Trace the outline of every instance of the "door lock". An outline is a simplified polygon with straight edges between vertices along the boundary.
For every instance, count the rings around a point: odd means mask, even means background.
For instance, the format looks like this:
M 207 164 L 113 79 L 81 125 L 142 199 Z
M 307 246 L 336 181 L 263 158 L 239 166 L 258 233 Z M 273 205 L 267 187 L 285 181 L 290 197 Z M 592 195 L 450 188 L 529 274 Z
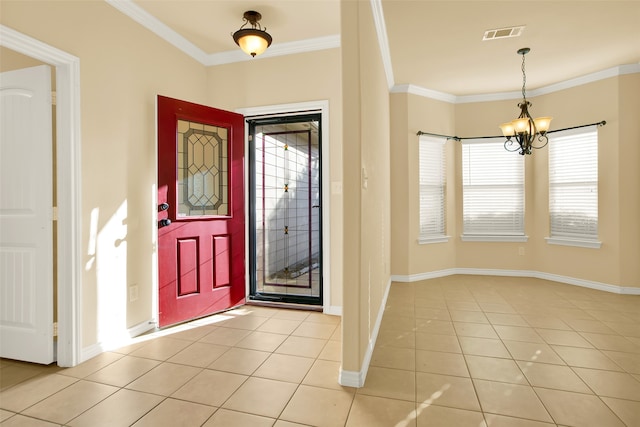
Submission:
M 159 205 L 158 206 L 158 210 L 161 211 L 165 211 L 169 208 L 169 204 L 165 202 Z
M 162 219 L 158 221 L 158 227 L 160 228 L 168 226 L 171 224 L 171 220 L 167 218 L 168 219 Z

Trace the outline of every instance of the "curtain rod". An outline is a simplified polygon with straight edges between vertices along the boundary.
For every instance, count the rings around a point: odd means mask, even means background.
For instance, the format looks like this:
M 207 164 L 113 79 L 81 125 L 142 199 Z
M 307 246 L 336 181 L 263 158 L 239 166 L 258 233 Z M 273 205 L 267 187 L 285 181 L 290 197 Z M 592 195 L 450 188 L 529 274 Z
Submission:
M 444 135 L 426 132 L 418 131 L 417 134 L 418 136 L 425 135 L 446 138 L 447 140 L 452 139 L 458 141 L 469 139 L 480 139 L 499 138 L 503 138 L 503 135 L 497 136 L 489 136 L 467 137 L 461 137 Z M 557 132 L 569 130 L 597 125 L 598 126 L 603 126 L 607 124 L 605 120 L 599 122 L 588 124 L 571 127 L 555 130 L 548 131 L 547 134 Z

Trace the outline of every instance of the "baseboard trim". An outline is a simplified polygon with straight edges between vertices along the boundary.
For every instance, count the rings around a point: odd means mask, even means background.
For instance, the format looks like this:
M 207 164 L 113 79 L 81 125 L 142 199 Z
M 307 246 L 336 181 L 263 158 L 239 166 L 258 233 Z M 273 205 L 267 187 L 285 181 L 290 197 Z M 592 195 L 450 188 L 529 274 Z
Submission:
M 342 306 L 327 306 L 323 308 L 323 313 L 329 315 L 342 316 Z
M 156 324 L 153 319 L 149 319 L 149 320 L 142 322 L 127 329 L 125 333 L 119 335 L 119 338 L 104 342 L 97 343 L 83 348 L 81 354 L 81 360 L 79 363 L 86 361 L 106 351 L 108 351 L 131 344 L 132 339 L 155 328 Z
M 130 338 L 136 337 L 155 328 L 156 326 L 156 321 L 152 319 L 148 320 L 140 323 L 132 327 L 127 329 L 127 333 Z
M 619 286 L 598 282 L 558 275 L 547 273 L 537 272 L 536 278 L 544 279 L 582 287 L 604 291 L 618 294 L 629 295 L 640 295 L 640 288 Z
M 640 288 L 632 287 L 626 287 L 599 282 L 531 270 L 482 269 L 466 268 L 454 268 L 410 275 L 395 275 L 391 276 L 391 280 L 397 282 L 413 282 L 458 274 L 465 275 L 487 275 L 517 277 L 531 277 L 598 290 L 619 294 L 628 295 L 640 295 Z
M 80 357 L 82 358 L 78 362 L 78 364 L 82 363 L 92 358 L 97 356 L 105 351 L 107 351 L 99 344 L 94 344 L 87 347 L 82 348 Z
M 448 269 L 444 270 L 440 270 L 431 272 L 421 273 L 413 275 L 392 275 L 391 280 L 395 282 L 412 282 L 431 279 L 436 278 L 443 277 L 456 274 L 456 269 Z
M 345 386 L 359 388 L 364 386 L 368 370 L 377 339 L 384 313 L 391 285 L 392 281 L 391 277 L 386 286 L 382 300 L 373 329 L 371 333 L 360 371 L 345 371 L 340 368 L 339 375 L 339 384 Z

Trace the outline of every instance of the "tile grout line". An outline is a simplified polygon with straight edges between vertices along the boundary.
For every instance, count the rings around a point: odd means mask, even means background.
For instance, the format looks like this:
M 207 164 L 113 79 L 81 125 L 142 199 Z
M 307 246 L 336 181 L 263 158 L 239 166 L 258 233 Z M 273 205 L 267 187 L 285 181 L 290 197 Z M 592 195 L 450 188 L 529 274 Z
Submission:
M 464 357 L 465 353 L 457 330 L 453 324 L 453 319 L 452 322 L 455 336 L 458 343 L 465 366 L 469 375 L 469 379 L 473 388 L 475 397 L 479 407 L 485 424 L 488 426 L 488 423 L 485 410 L 481 401 L 479 395 L 475 382 L 473 380 L 471 372 L 466 357 Z M 450 318 L 451 316 L 450 309 L 447 304 L 447 308 Z M 445 303 L 446 305 L 446 298 Z

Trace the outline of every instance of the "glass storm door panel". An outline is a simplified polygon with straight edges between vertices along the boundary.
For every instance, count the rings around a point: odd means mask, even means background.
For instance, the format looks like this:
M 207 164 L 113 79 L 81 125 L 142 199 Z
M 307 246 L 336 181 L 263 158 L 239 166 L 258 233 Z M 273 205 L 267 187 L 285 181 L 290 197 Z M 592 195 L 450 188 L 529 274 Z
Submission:
M 158 239 L 159 325 L 162 327 L 215 313 L 245 303 L 245 227 L 244 194 L 244 117 L 238 114 L 160 96 L 158 96 Z
M 251 248 L 254 262 L 252 264 L 251 297 L 255 299 L 312 304 L 321 304 L 322 285 L 321 230 L 321 196 L 319 115 L 311 116 L 283 118 L 275 122 L 267 120 L 251 122 L 252 175 L 251 200 L 253 204 Z

